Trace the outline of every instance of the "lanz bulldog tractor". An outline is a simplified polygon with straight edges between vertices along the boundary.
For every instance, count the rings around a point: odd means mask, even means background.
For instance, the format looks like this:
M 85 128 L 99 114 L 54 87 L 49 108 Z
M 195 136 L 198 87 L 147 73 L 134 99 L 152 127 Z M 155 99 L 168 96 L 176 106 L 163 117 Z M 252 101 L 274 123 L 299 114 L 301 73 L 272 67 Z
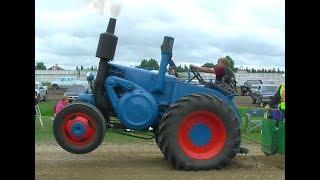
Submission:
M 123 66 L 111 63 L 114 57 L 118 38 L 114 34 L 116 19 L 110 18 L 107 31 L 101 34 L 96 53 L 96 57 L 100 58 L 98 70 L 92 92 L 79 95 L 78 101 L 67 106 L 58 113 L 54 121 L 53 127 L 55 139 L 62 148 L 71 153 L 80 154 L 88 153 L 96 149 L 103 141 L 108 128 L 128 129 L 141 133 L 148 132 L 149 128 L 153 129 L 155 141 L 163 154 L 173 167 L 179 170 L 198 170 L 221 169 L 230 163 L 240 150 L 241 138 L 241 116 L 232 101 L 234 94 L 227 93 L 223 88 L 200 86 L 183 82 L 171 75 L 166 74 L 168 64 L 171 60 L 174 38 L 165 36 L 161 48 L 161 60 L 159 72 L 157 73 L 142 69 Z M 120 121 L 116 124 L 110 121 L 110 117 L 115 117 Z

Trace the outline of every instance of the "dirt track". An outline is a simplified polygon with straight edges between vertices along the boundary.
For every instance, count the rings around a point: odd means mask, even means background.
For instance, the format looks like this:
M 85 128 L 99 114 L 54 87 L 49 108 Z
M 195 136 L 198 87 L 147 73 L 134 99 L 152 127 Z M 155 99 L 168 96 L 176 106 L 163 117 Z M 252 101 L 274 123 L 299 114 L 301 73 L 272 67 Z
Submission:
M 197 172 L 191 171 L 178 171 L 172 168 L 168 162 L 163 157 L 163 156 L 155 143 L 151 143 L 143 144 L 139 143 L 123 144 L 112 144 L 104 143 L 97 149 L 91 153 L 82 155 L 76 155 L 67 152 L 55 143 L 49 144 L 36 144 L 35 158 L 36 162 L 35 167 L 35 176 L 37 180 L 48 179 L 85 179 L 89 180 L 98 179 L 136 179 L 140 180 L 155 179 L 182 179 L 180 180 L 191 179 L 201 180 L 212 179 L 219 180 L 234 179 L 238 180 L 245 179 L 284 179 L 284 156 L 276 155 L 266 157 L 261 151 L 259 145 L 253 144 L 243 145 L 251 151 L 246 155 L 238 155 L 226 169 L 221 170 L 201 171 Z
M 259 144 L 249 144 L 243 145 L 251 152 L 247 155 L 238 155 L 226 169 L 195 172 L 178 171 L 172 168 L 168 162 L 164 158 L 160 151 L 155 143 L 151 143 L 143 144 L 139 143 L 123 144 L 116 144 L 104 143 L 97 149 L 91 153 L 83 155 L 77 155 L 69 153 L 64 150 L 58 145 L 55 143 L 45 144 L 37 144 L 35 154 L 35 176 L 37 180 L 64 179 L 84 179 L 88 180 L 101 179 L 136 179 L 140 180 L 159 179 L 163 180 L 168 179 L 174 179 L 183 180 L 187 179 L 206 180 L 212 179 L 217 180 L 221 179 L 226 180 L 233 179 L 237 180 L 246 179 L 257 179 L 261 180 L 266 179 L 284 179 L 284 156 L 276 155 L 267 157 L 261 152 Z M 235 105 L 249 107 L 257 107 L 257 105 L 252 104 L 249 96 L 238 96 L 234 98 Z M 50 99 L 54 99 L 61 96 L 58 92 L 50 94 Z

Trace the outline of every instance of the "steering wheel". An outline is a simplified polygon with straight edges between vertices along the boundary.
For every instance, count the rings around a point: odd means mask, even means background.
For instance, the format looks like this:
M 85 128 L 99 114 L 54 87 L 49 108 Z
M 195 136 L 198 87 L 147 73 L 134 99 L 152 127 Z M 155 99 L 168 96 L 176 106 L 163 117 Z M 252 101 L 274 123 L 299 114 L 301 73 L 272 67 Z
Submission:
M 205 82 L 201 76 L 198 70 L 196 70 L 196 68 L 191 66 L 190 69 L 191 73 L 192 72 L 194 76 L 192 78 L 191 77 L 189 81 L 193 80 L 195 77 L 199 82 L 200 84 L 204 85 L 205 83 Z

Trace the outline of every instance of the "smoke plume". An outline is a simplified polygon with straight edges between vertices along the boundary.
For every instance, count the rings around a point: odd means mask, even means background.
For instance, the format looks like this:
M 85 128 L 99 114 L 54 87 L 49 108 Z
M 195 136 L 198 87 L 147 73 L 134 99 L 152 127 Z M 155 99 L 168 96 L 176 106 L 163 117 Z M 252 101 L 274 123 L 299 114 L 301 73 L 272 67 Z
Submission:
M 111 11 L 111 17 L 116 18 L 117 18 L 120 13 L 122 6 L 120 2 L 111 1 L 110 9 Z
M 110 17 L 117 18 L 119 15 L 122 7 L 122 3 L 121 0 L 81 0 L 84 1 L 87 3 L 89 3 L 90 8 L 91 8 L 99 15 L 103 16 L 109 14 L 112 16 Z

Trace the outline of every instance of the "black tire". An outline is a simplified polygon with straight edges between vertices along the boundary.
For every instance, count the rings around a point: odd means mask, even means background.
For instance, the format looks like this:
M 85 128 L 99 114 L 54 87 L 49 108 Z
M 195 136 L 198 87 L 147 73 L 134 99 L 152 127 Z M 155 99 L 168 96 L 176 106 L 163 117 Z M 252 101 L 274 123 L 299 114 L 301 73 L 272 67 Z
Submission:
M 69 152 L 76 154 L 83 154 L 88 153 L 96 149 L 103 141 L 105 135 L 106 129 L 106 123 L 104 118 L 100 111 L 97 108 L 90 104 L 82 102 L 76 102 L 78 103 L 73 103 L 62 109 L 57 115 L 54 120 L 53 127 L 54 136 L 59 145 L 64 149 Z M 64 127 L 65 118 L 69 115 L 73 113 L 77 113 L 78 112 L 85 114 L 94 122 L 96 129 L 91 137 L 90 141 L 87 143 L 83 145 L 78 145 L 71 143 L 69 143 L 70 139 L 65 138 L 66 136 L 64 130 L 62 130 L 62 127 Z
M 202 94 L 193 94 L 180 99 L 168 109 L 159 123 L 159 127 L 157 132 L 158 136 L 158 145 L 165 157 L 175 169 L 193 170 L 197 171 L 200 170 L 221 169 L 230 163 L 231 161 L 240 150 L 241 136 L 241 132 L 240 121 L 237 117 L 235 112 L 233 112 L 227 104 L 218 98 Z M 201 111 L 211 112 L 221 119 L 220 123 L 224 125 L 226 134 L 224 144 L 222 148 L 217 154 L 210 158 L 206 159 L 196 159 L 189 156 L 183 151 L 179 144 L 178 135 L 179 127 L 182 121 L 185 118 L 192 113 Z
M 53 84 L 52 87 L 54 89 L 59 89 L 59 86 L 57 84 Z

